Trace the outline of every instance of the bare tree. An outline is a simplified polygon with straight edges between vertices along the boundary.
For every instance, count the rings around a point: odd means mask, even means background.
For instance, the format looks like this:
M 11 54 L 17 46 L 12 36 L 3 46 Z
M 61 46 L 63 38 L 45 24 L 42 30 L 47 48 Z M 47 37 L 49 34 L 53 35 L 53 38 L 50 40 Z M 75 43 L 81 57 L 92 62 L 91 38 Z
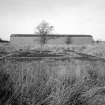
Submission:
M 49 35 L 53 29 L 53 26 L 49 25 L 50 24 L 45 21 L 43 21 L 35 28 L 37 29 L 36 33 L 40 35 L 40 41 L 41 47 L 42 49 L 47 42 L 48 39 L 49 41 L 50 37 L 47 37 L 48 33 Z

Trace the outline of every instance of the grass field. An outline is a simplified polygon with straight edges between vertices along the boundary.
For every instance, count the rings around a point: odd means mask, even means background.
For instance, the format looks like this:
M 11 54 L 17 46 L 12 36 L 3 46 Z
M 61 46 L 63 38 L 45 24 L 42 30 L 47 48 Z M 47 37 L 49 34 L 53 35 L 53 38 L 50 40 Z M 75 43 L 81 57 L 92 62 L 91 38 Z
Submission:
M 79 59 L 75 59 L 70 57 L 69 59 L 58 60 L 50 58 L 38 60 L 26 61 L 11 61 L 13 60 L 0 61 L 0 104 L 3 105 L 104 105 L 105 103 L 105 62 L 100 60 L 93 60 L 93 61 L 85 59 L 86 60 Z M 92 49 L 94 47 L 88 47 L 88 49 L 84 47 L 82 52 L 91 53 L 85 51 L 94 51 L 96 50 Z M 99 53 L 104 53 L 102 49 Z M 77 54 L 72 55 L 77 57 Z

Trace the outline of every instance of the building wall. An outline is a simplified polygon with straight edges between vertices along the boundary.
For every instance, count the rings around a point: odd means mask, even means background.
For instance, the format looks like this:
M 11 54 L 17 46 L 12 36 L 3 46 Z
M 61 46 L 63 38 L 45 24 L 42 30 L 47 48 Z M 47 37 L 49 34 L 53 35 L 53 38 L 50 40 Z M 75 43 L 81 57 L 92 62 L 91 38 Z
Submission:
M 81 45 L 82 44 L 91 44 L 93 41 L 94 40 L 90 37 L 71 37 L 71 43 L 73 44 L 77 44 Z
M 11 37 L 10 40 L 11 45 L 17 49 L 26 49 L 30 48 L 37 47 L 40 45 L 39 42 L 39 38 L 35 37 Z
M 66 45 L 67 40 L 69 39 L 70 41 L 70 43 L 68 44 L 77 45 L 92 44 L 93 40 L 92 37 L 88 36 L 87 37 L 85 36 L 86 37 L 82 36 L 83 37 L 77 36 L 71 36 L 67 37 L 69 36 L 65 37 L 67 36 L 64 36 L 60 37 L 56 37 L 53 39 L 49 39 L 47 42 L 48 45 L 53 46 L 59 46 Z M 22 36 L 21 37 L 17 36 L 12 36 L 10 39 L 10 41 L 11 45 L 15 47 L 17 49 L 23 49 L 36 48 L 40 46 L 40 37 L 30 36 L 26 37 Z
M 67 37 L 56 37 L 58 38 L 51 39 L 47 41 L 47 44 L 52 45 L 61 45 L 66 44 L 65 41 L 66 43 Z

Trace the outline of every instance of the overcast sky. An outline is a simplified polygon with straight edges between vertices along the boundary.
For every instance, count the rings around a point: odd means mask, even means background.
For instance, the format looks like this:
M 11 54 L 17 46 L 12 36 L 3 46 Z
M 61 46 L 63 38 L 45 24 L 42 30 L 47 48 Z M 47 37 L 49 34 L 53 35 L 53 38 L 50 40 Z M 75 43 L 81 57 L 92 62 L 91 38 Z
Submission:
M 100 39 L 105 40 L 105 0 L 0 0 L 0 37 L 4 39 L 9 39 L 10 34 L 14 34 L 13 33 L 17 34 L 22 33 L 34 33 L 35 28 L 42 20 L 46 20 L 48 22 L 52 25 L 53 25 L 55 29 L 55 33 L 64 34 L 89 34 L 93 35 L 95 39 Z

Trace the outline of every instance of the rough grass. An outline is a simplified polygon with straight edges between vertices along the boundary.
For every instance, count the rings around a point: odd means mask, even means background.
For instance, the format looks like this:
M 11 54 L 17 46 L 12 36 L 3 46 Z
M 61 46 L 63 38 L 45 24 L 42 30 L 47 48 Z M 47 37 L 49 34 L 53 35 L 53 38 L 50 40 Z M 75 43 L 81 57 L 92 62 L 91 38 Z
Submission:
M 11 92 L 12 90 L 10 97 L 12 97 L 12 99 L 8 98 L 7 97 L 4 103 L 10 103 L 10 105 L 21 105 L 19 104 L 26 105 L 104 105 L 105 94 L 103 94 L 105 90 L 104 88 L 105 84 L 105 63 L 100 61 L 81 61 L 73 59 L 62 61 L 54 61 L 49 59 L 46 60 L 41 61 L 23 62 L 13 62 L 9 61 L 4 63 L 6 64 L 0 64 L 2 65 L 0 71 L 0 72 L 9 76 L 6 80 L 2 80 L 5 76 L 4 74 L 2 79 L 0 77 L 0 81 L 6 81 L 6 83 L 11 84 Z M 7 91 L 9 88 L 5 83 L 5 86 L 1 85 L 2 88 L 7 87 Z M 6 97 L 5 94 L 4 97 Z

